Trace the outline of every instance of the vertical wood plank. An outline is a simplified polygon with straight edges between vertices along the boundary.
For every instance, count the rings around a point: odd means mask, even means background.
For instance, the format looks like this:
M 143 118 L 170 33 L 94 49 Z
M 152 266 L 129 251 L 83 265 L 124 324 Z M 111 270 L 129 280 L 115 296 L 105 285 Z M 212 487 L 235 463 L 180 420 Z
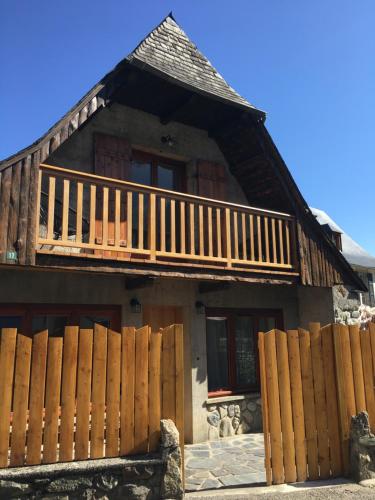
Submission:
M 208 253 L 209 257 L 213 257 L 213 224 L 212 211 L 212 207 L 208 206 L 210 207 L 207 207 L 207 220 L 208 240 Z
M 203 209 L 204 209 L 203 205 L 198 205 L 199 226 L 199 253 L 202 257 L 204 254 L 204 246 L 205 242 L 204 233 L 204 224 Z
M 1 368 L 0 377 L 0 467 L 6 467 L 8 463 L 9 435 L 10 427 L 10 417 L 12 398 L 16 345 L 17 330 L 12 328 L 5 328 L 1 330 L 0 364 Z
M 52 463 L 57 461 L 58 427 L 60 399 L 61 378 L 62 356 L 62 343 L 63 341 L 61 337 L 50 337 L 48 343 L 47 366 L 45 405 L 45 424 L 43 438 L 43 463 Z
M 227 263 L 227 267 L 232 267 L 232 259 L 231 238 L 231 224 L 230 209 L 226 207 L 225 212 L 225 235 L 226 233 L 225 242 L 226 255 Z
M 49 176 L 48 202 L 48 210 L 47 233 L 47 239 L 51 240 L 54 239 L 54 222 L 55 200 L 55 190 L 56 178 L 52 176 Z M 39 237 L 39 232 L 38 235 Z
M 102 236 L 102 244 L 104 245 L 108 245 L 108 219 L 109 209 L 108 205 L 109 195 L 109 191 L 108 187 L 103 187 L 103 199 L 102 220 L 103 225 Z M 107 255 L 106 253 L 103 255 Z
M 366 411 L 366 404 L 364 383 L 363 370 L 362 358 L 361 351 L 360 334 L 359 325 L 350 325 L 349 330 L 350 342 L 352 358 L 353 370 L 353 376 L 355 392 L 355 397 L 357 413 L 362 411 Z
M 17 338 L 16 357 L 14 381 L 13 411 L 11 445 L 10 464 L 11 467 L 24 465 L 25 459 L 26 430 L 29 395 L 30 370 L 31 360 L 32 338 L 18 333 Z
M 238 215 L 237 211 L 233 211 L 233 223 L 234 243 L 234 253 L 235 259 L 239 260 L 239 239 L 238 220 Z
M 250 256 L 251 261 L 255 261 L 255 251 L 254 232 L 254 217 L 251 213 L 249 216 L 249 224 L 250 244 Z
M 266 260 L 267 263 L 270 262 L 270 257 L 269 238 L 268 218 L 264 217 L 264 228 L 265 242 Z
M 190 212 L 189 216 L 190 234 L 190 253 L 191 255 L 195 255 L 195 221 L 194 204 L 190 202 L 189 207 Z
M 120 454 L 125 455 L 133 452 L 134 448 L 134 402 L 135 380 L 135 328 L 131 327 L 124 327 L 122 330 L 122 348 L 121 371 L 121 409 Z
M 174 333 L 174 326 L 170 326 L 162 330 L 162 419 L 171 419 L 175 421 L 176 412 L 175 403 L 176 388 L 175 367 L 175 356 Z
M 258 214 L 256 217 L 257 223 L 257 240 L 258 256 L 258 260 L 259 262 L 263 262 L 262 243 L 261 221 L 261 218 Z
M 78 342 L 79 328 L 74 326 L 65 327 L 63 347 L 62 385 L 61 396 L 61 413 L 60 436 L 59 461 L 61 462 L 73 460 L 74 425 L 75 411 L 76 385 L 78 346 Z
M 132 241 L 133 221 L 133 194 L 130 190 L 127 193 L 127 216 L 126 214 L 127 220 L 126 228 L 127 232 L 127 238 L 126 236 L 127 241 L 126 246 L 131 249 L 133 245 Z M 151 196 L 153 195 L 150 195 L 150 210 L 152 205 L 151 200 Z M 151 222 L 149 222 L 149 231 L 151 228 Z M 153 220 L 152 224 L 155 224 L 155 220 Z
M 63 241 L 67 241 L 68 237 L 69 219 L 69 200 L 70 184 L 70 180 L 68 179 L 64 179 L 63 182 L 63 194 L 62 217 L 62 239 Z
M 375 430 L 375 406 L 374 383 L 374 378 L 372 362 L 371 343 L 370 336 L 370 332 L 368 328 L 363 329 L 360 334 L 363 368 L 365 391 L 367 411 L 369 416 L 370 429 L 374 432 Z
M 121 368 L 121 334 L 112 330 L 108 330 L 108 347 L 107 370 L 107 383 L 106 406 L 106 444 L 105 453 L 106 457 L 114 457 L 118 456 L 119 452 L 120 406 L 120 390 Z
M 317 434 L 316 415 L 315 411 L 314 396 L 313 379 L 311 353 L 310 335 L 308 331 L 299 328 L 300 348 L 300 353 L 303 395 L 305 422 L 305 426 L 307 449 L 309 480 L 315 480 L 319 478 L 318 459 Z
M 156 197 L 154 193 L 151 193 L 149 197 L 149 208 L 148 227 L 149 241 L 150 259 L 151 261 L 156 260 Z
M 92 378 L 92 395 L 91 420 L 90 458 L 100 458 L 104 457 L 104 426 L 105 422 L 104 418 L 105 408 L 106 384 L 107 350 L 107 329 L 101 325 L 95 323 L 93 341 L 93 355 Z
M 295 482 L 297 478 L 295 460 L 296 456 L 295 451 L 293 425 L 289 366 L 288 355 L 287 334 L 277 329 L 275 332 L 277 352 L 277 366 L 280 396 L 281 424 L 282 434 L 283 456 L 285 478 L 285 482 L 290 483 Z
M 176 251 L 176 209 L 175 211 L 176 204 L 174 199 L 170 199 L 170 215 L 171 235 L 171 246 L 170 251 L 173 253 L 177 252 Z
M 166 250 L 166 229 L 165 208 L 165 198 L 161 196 L 160 201 L 160 248 L 161 252 L 165 252 Z
M 295 447 L 296 459 L 296 463 L 297 481 L 301 482 L 307 480 L 307 455 L 305 429 L 305 420 L 303 402 L 303 395 L 301 369 L 299 339 L 298 330 L 288 330 L 287 334 L 288 338 L 288 352 L 290 371 L 291 392 Z
M 185 219 L 185 202 L 181 201 L 180 202 L 180 251 L 183 255 L 186 251 L 186 238 Z
M 77 200 L 76 221 L 76 241 L 78 242 L 82 242 L 82 228 L 83 206 L 83 183 L 81 182 L 77 182 Z
M 77 381 L 77 400 L 76 423 L 75 446 L 75 460 L 83 460 L 89 458 L 89 431 L 90 409 L 91 389 L 92 367 L 93 333 L 92 329 L 81 329 L 79 333 L 78 368 L 77 372 L 78 376 Z
M 242 237 L 242 256 L 243 260 L 247 260 L 247 254 L 246 235 L 246 214 L 243 212 L 241 215 L 241 219 Z
M 340 325 L 340 332 L 342 355 L 344 374 L 345 392 L 347 412 L 349 427 L 351 421 L 351 417 L 355 415 L 356 413 L 355 393 L 354 389 L 353 372 L 352 358 L 350 342 L 349 331 L 349 327 L 346 325 Z
M 154 451 L 158 449 L 160 434 L 161 404 L 161 348 L 162 336 L 160 332 L 153 332 L 150 336 L 149 368 L 149 433 L 150 451 Z
M 372 321 L 369 325 L 370 335 L 371 346 L 372 354 L 373 368 L 374 378 L 375 376 L 375 323 L 373 322 Z
M 148 417 L 148 367 L 149 329 L 148 325 L 136 330 L 135 337 L 135 389 L 134 398 L 135 402 L 134 413 L 135 418 L 134 433 L 134 448 L 136 453 L 146 453 L 148 450 L 148 428 L 149 424 Z
M 335 374 L 333 367 L 335 366 L 335 362 L 333 338 L 333 334 L 331 325 L 321 328 L 322 352 L 326 397 L 328 429 L 330 453 L 330 463 L 332 476 L 337 477 L 342 473 L 342 467 L 341 448 L 339 432 L 338 419 L 337 390 Z
M 328 428 L 324 374 L 321 342 L 320 323 L 310 323 L 309 327 L 310 333 L 311 346 L 312 368 L 314 385 L 315 403 L 317 419 L 316 421 L 317 427 L 318 448 L 319 470 L 321 479 L 326 479 L 330 477 L 330 462 L 329 447 Z
M 265 348 L 267 397 L 269 409 L 270 431 L 271 453 L 273 484 L 282 484 L 284 481 L 283 459 L 282 436 L 280 412 L 278 373 L 277 372 L 277 362 L 275 336 L 275 329 L 265 334 L 264 339 Z
M 271 485 L 272 483 L 271 453 L 270 440 L 269 417 L 267 390 L 266 367 L 264 339 L 264 333 L 259 331 L 258 338 L 259 361 L 260 373 L 261 391 L 262 413 L 263 433 L 264 437 L 265 459 L 266 479 L 267 485 Z
M 33 335 L 30 389 L 29 416 L 29 424 L 27 436 L 27 456 L 26 461 L 27 465 L 41 464 L 42 427 L 43 425 L 43 416 L 46 370 L 48 331 L 46 330 Z
M 115 243 L 115 247 L 119 247 L 120 245 L 121 231 L 121 190 L 116 188 L 115 193 Z
M 90 217 L 89 238 L 89 243 L 91 244 L 95 244 L 96 219 L 96 185 L 90 185 Z
M 287 262 L 286 262 L 289 266 L 291 263 L 291 253 L 290 234 L 289 221 L 286 221 L 285 224 L 285 229 L 286 247 L 286 254 L 287 252 L 286 258 Z
M 174 327 L 175 360 L 175 385 L 176 391 L 175 395 L 176 405 L 175 412 L 176 410 L 176 426 L 179 431 L 180 437 L 180 444 L 183 449 L 184 443 L 184 370 L 183 347 L 183 328 L 182 324 L 176 324 Z
M 139 192 L 138 197 L 138 247 L 139 249 L 143 249 L 144 245 L 144 194 Z
M 279 235 L 279 241 L 280 259 L 280 263 L 283 264 L 285 263 L 284 258 L 284 251 L 283 232 L 283 222 L 281 219 L 278 221 Z
M 273 257 L 272 262 L 276 263 L 277 261 L 277 250 L 276 233 L 275 220 L 273 217 L 271 220 L 271 224 L 272 242 L 272 253 Z
M 222 240 L 221 221 L 221 211 L 218 207 L 216 210 L 216 236 L 217 242 L 216 240 L 217 248 L 217 257 L 220 258 L 222 257 Z

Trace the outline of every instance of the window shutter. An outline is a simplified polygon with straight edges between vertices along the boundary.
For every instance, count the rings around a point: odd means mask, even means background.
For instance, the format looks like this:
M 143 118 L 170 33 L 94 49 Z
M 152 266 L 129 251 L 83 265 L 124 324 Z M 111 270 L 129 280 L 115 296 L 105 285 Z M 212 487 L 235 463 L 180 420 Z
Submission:
M 123 138 L 100 134 L 95 134 L 95 173 L 98 175 L 109 177 L 121 180 L 129 180 L 130 172 L 131 149 L 129 141 Z
M 226 186 L 227 180 L 226 169 L 223 164 L 213 162 L 205 160 L 198 160 L 197 165 L 198 195 L 204 197 L 225 201 L 227 198 Z

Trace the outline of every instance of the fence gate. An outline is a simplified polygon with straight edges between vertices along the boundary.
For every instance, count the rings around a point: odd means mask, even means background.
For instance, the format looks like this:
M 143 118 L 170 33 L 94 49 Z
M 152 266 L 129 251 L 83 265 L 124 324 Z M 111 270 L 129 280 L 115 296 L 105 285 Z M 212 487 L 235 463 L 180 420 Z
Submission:
M 375 432 L 375 401 L 374 388 L 375 366 L 375 323 L 360 331 L 358 326 L 349 326 L 334 324 L 321 328 L 319 323 L 311 323 L 308 331 L 303 329 L 284 331 L 272 330 L 266 333 L 260 332 L 258 341 L 260 360 L 260 371 L 267 484 L 277 484 L 329 478 L 349 474 L 349 436 L 351 416 L 363 410 L 368 411 L 371 429 Z
M 184 427 L 183 412 L 183 352 L 182 325 L 173 325 L 153 333 L 147 325 L 141 328 L 126 327 L 119 333 L 96 324 L 94 329 L 80 329 L 75 326 L 66 327 L 64 337 L 49 337 L 47 329 L 30 338 L 10 328 L 1 330 L 0 355 L 0 467 L 18 466 L 127 455 L 158 450 L 161 418 L 171 418 L 179 429 L 183 452 Z

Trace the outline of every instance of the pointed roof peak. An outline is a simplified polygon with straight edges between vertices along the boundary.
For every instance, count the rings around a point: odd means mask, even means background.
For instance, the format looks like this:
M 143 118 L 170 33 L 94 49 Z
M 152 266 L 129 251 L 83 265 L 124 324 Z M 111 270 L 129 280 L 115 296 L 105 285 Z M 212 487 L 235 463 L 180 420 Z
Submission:
M 190 39 L 175 19 L 171 11 L 139 44 L 127 58 L 129 62 L 144 69 L 148 70 L 189 89 L 222 101 L 226 101 L 243 108 L 252 109 L 264 114 L 258 110 L 232 88 L 204 55 L 200 52 L 195 44 Z

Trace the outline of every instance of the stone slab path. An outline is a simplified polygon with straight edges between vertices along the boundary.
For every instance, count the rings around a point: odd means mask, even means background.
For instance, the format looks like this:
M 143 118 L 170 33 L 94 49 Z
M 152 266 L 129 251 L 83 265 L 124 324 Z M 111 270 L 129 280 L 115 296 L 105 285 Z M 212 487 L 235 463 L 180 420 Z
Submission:
M 185 446 L 185 491 L 198 491 L 228 487 L 235 487 L 258 483 L 265 483 L 264 452 L 263 433 L 238 435 L 234 437 L 223 438 L 219 440 Z

